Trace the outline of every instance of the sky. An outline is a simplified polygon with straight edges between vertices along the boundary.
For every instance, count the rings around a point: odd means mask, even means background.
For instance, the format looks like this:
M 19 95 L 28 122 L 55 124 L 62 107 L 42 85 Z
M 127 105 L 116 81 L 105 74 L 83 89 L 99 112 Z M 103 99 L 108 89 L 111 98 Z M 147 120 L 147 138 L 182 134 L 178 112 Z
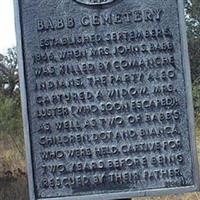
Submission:
M 5 53 L 7 49 L 8 48 L 16 46 L 15 32 L 14 17 L 14 12 L 13 1 L 15 0 L 0 0 L 0 53 Z

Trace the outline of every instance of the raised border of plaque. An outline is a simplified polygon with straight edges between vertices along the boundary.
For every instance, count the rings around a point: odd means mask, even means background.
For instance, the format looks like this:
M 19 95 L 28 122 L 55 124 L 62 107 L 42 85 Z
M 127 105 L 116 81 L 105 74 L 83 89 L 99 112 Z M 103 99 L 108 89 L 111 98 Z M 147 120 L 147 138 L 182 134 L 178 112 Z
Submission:
M 25 73 L 24 69 L 25 67 L 24 61 L 23 42 L 23 35 L 21 27 L 20 5 L 19 4 L 20 0 L 14 1 L 15 5 L 16 32 L 17 36 L 18 62 L 19 67 L 20 83 L 21 98 L 22 102 L 23 120 L 24 132 L 26 151 L 27 163 L 27 168 L 29 187 L 30 200 L 86 200 L 90 199 L 95 200 L 106 200 L 127 198 L 158 195 L 177 194 L 185 192 L 189 192 L 198 191 L 200 186 L 199 177 L 199 169 L 197 159 L 196 143 L 195 139 L 194 128 L 194 113 L 193 108 L 191 82 L 190 72 L 189 65 L 190 67 L 189 61 L 186 31 L 185 25 L 184 14 L 184 4 L 183 0 L 177 0 L 178 4 L 179 16 L 179 20 L 181 37 L 182 61 L 184 70 L 185 84 L 186 91 L 187 97 L 188 116 L 189 124 L 190 140 L 191 150 L 193 156 L 192 158 L 194 177 L 194 185 L 190 186 L 182 187 L 167 188 L 157 189 L 144 190 L 140 191 L 125 191 L 114 193 L 97 194 L 81 196 L 60 197 L 56 198 L 47 198 L 37 199 L 35 195 L 34 186 L 34 178 L 32 162 L 32 151 L 30 141 L 29 118 L 27 97 L 27 93 Z

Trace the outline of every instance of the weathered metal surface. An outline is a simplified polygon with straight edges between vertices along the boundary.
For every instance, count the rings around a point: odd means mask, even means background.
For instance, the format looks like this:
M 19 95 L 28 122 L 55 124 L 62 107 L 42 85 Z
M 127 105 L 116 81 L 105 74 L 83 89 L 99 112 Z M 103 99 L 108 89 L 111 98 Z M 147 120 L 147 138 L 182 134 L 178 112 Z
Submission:
M 20 0 L 16 5 L 16 11 L 20 72 L 28 166 L 30 195 L 31 199 L 108 199 L 128 198 L 134 196 L 141 196 L 194 191 L 198 189 L 198 170 L 196 158 L 189 64 L 188 60 L 182 1 L 170 0 L 107 0 L 102 1 L 96 0 Z

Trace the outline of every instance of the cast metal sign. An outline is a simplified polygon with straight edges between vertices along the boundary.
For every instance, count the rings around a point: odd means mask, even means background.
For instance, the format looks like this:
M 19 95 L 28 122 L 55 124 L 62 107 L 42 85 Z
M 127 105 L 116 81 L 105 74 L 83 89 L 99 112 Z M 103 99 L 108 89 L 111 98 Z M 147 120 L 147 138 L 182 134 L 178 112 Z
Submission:
M 51 0 L 46 1 L 18 0 L 15 7 L 16 15 L 16 28 L 18 40 L 18 50 L 22 100 L 27 157 L 30 196 L 30 200 L 101 200 L 129 198 L 136 196 L 146 196 L 196 191 L 199 187 L 198 171 L 194 131 L 190 73 L 187 49 L 183 4 L 183 0 L 100 0 L 65 0 L 59 1 Z

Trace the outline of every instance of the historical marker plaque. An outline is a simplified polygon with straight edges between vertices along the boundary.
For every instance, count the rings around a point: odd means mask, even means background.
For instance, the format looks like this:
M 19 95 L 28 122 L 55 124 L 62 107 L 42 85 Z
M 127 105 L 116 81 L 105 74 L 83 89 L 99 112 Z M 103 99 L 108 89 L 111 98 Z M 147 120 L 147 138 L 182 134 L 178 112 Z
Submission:
M 182 0 L 20 0 L 16 5 L 18 44 L 21 54 L 19 59 L 20 63 L 21 86 L 24 112 L 24 121 L 28 160 L 30 193 L 31 199 L 92 199 L 115 199 L 125 197 L 140 196 L 193 191 L 198 190 L 198 173 L 194 137 L 190 75 L 185 32 Z

